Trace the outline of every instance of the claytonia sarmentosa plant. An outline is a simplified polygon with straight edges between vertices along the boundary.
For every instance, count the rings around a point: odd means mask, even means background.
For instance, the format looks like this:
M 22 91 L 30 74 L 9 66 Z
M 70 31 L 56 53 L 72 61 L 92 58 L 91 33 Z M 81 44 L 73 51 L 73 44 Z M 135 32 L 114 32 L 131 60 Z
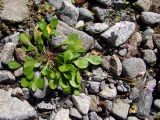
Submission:
M 23 68 L 23 72 L 24 74 L 20 82 L 22 87 L 26 87 L 32 89 L 30 90 L 34 91 L 38 88 L 43 90 L 45 83 L 45 81 L 48 81 L 50 89 L 56 89 L 57 87 L 61 87 L 66 94 L 73 93 L 76 95 L 80 95 L 79 94 L 82 89 L 81 80 L 81 71 L 87 68 L 89 64 L 97 65 L 101 64 L 102 60 L 100 56 L 92 55 L 86 55 L 86 51 L 82 43 L 77 34 L 70 34 L 66 40 L 59 45 L 61 46 L 57 46 L 56 49 L 63 46 L 64 50 L 61 52 L 54 52 L 56 51 L 52 45 L 50 44 L 52 36 L 56 36 L 58 34 L 56 30 L 56 27 L 59 21 L 55 18 L 53 18 L 48 25 L 44 20 L 42 20 L 37 24 L 34 30 L 34 34 L 32 38 L 27 34 L 22 32 L 19 38 L 19 42 L 22 46 L 23 50 L 26 52 L 26 56 L 24 62 L 20 64 L 16 61 L 12 61 L 8 63 L 9 68 L 13 69 L 17 69 L 22 66 Z

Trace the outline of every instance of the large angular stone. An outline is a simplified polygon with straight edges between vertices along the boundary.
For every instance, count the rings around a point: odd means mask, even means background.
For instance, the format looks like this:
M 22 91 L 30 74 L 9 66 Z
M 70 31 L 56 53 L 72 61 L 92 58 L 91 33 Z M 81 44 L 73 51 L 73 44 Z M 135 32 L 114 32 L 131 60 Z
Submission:
M 141 14 L 141 18 L 144 23 L 149 24 L 153 24 L 160 23 L 160 14 L 152 12 L 142 12 Z
M 12 83 L 16 81 L 14 80 L 16 80 L 14 75 L 9 71 L 5 70 L 1 70 L 0 73 L 0 83 Z
M 7 20 L 16 22 L 20 22 L 24 20 L 25 18 L 29 17 L 29 9 L 27 5 L 28 0 L 4 0 L 3 7 L 3 9 L 0 13 L 0 18 L 4 20 Z
M 54 46 L 60 45 L 60 43 L 64 41 L 67 37 L 69 34 L 76 33 L 82 41 L 84 46 L 87 50 L 91 48 L 94 43 L 94 41 L 93 37 L 90 36 L 84 32 L 77 30 L 67 25 L 66 23 L 59 21 L 59 23 L 57 27 L 57 30 L 59 34 L 58 35 L 58 36 L 53 38 L 52 41 L 51 41 Z
M 122 21 L 124 22 L 119 22 L 117 23 L 106 31 L 99 36 L 106 41 L 106 42 L 115 47 L 117 47 L 121 45 L 122 44 L 127 41 L 130 36 L 134 31 L 136 26 L 135 23 L 127 21 Z
M 11 89 L 8 91 L 7 91 L 0 89 L 0 120 L 18 120 L 31 119 L 35 118 L 37 114 L 36 113 L 35 109 L 25 100 L 21 100 L 16 97 L 12 97 L 11 94 L 13 90 Z

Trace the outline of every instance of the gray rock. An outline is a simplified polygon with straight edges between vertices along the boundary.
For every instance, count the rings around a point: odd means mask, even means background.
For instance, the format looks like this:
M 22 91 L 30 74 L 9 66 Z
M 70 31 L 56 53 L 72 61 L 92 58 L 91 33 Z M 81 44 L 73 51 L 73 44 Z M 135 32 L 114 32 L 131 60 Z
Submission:
M 23 75 L 23 67 L 20 67 L 20 68 L 14 71 L 14 75 L 17 77 L 19 77 Z
M 99 102 L 99 97 L 94 95 L 89 95 L 90 99 L 91 97 L 90 103 L 91 101 L 90 105 L 90 109 L 88 110 L 98 112 L 102 110 L 99 106 L 98 108 Z
M 94 41 L 93 37 L 92 37 L 85 33 L 81 31 L 75 29 L 67 25 L 66 23 L 59 21 L 59 23 L 57 27 L 57 30 L 59 34 L 57 37 L 52 39 L 52 45 L 56 46 L 58 45 L 68 37 L 66 36 L 72 33 L 75 33 L 79 35 L 79 37 L 82 41 L 84 46 L 87 50 L 91 48 L 94 43 Z M 57 38 L 58 36 L 58 40 Z
M 152 39 L 151 39 L 147 40 L 147 41 L 144 45 L 145 48 L 149 49 L 153 49 L 154 48 L 154 44 Z
M 114 6 L 118 9 L 125 9 L 127 6 L 128 2 L 123 0 L 113 0 Z
M 122 84 L 117 86 L 117 91 L 122 92 L 122 93 L 129 92 L 129 90 L 128 89 L 130 88 L 127 88 Z
M 0 70 L 0 83 L 12 83 L 16 81 L 15 77 L 10 71 L 4 70 Z
M 146 66 L 143 60 L 140 58 L 130 57 L 132 58 L 129 58 L 125 59 L 122 63 L 122 70 L 124 77 L 134 78 L 135 77 L 139 75 L 144 75 L 146 71 Z
M 77 22 L 79 16 L 79 12 L 77 8 L 72 4 L 68 2 L 64 1 L 62 2 L 62 6 L 59 17 L 60 17 L 61 20 L 71 26 L 75 26 Z
M 129 104 L 125 103 L 124 104 L 121 100 L 117 100 L 117 101 L 113 103 L 112 113 L 119 117 L 119 118 L 126 119 L 127 117 L 130 106 Z
M 89 120 L 89 119 L 88 115 L 84 115 L 86 116 L 83 116 L 83 120 Z
M 110 62 L 111 56 L 103 56 L 102 66 L 105 70 L 109 71 L 110 67 Z
M 109 100 L 105 100 L 105 102 L 104 103 L 106 104 L 105 108 L 106 106 L 106 110 L 111 111 L 113 106 L 113 102 Z
M 81 115 L 76 108 L 70 108 L 70 115 L 76 118 L 81 119 L 83 117 Z
M 141 93 L 140 98 L 139 96 L 138 107 L 137 116 L 142 119 L 144 119 L 148 117 L 149 116 L 152 103 L 153 99 L 152 94 L 152 92 L 148 92 L 148 90 L 144 89 Z
M 38 109 L 43 110 L 51 110 L 56 109 L 56 105 L 55 104 L 47 103 L 43 101 L 41 102 L 36 105 Z
M 56 115 L 56 114 L 53 110 L 50 115 L 49 120 L 54 120 L 54 119 Z
M 79 20 L 75 26 L 75 28 L 79 30 L 83 29 L 84 25 L 85 25 L 83 20 L 80 20 L 80 22 Z
M 92 82 L 92 80 L 89 84 L 89 91 L 92 93 L 98 93 L 99 91 L 100 82 Z
M 115 75 L 120 76 L 122 71 L 122 64 L 118 56 L 117 55 L 113 55 L 110 60 L 110 69 Z
M 146 29 L 143 33 L 143 42 L 147 42 L 148 40 L 152 40 L 154 34 L 154 30 L 150 28 Z
M 152 4 L 152 1 L 150 0 L 138 0 L 135 4 L 135 6 L 137 6 L 139 10 L 140 8 L 140 11 L 149 11 Z
M 132 88 L 131 89 L 131 90 L 129 98 L 130 100 L 134 100 L 138 98 L 140 95 L 140 89 L 136 88 L 138 87 L 134 87 Z
M 28 100 L 30 98 L 29 89 L 27 88 L 22 88 L 23 94 L 24 94 L 24 98 Z
M 13 57 L 14 49 L 16 48 L 16 44 L 12 42 L 9 42 L 5 44 L 3 49 L 1 55 L 0 61 L 5 64 L 6 64 L 11 61 Z
M 89 110 L 90 102 L 91 98 L 83 93 L 82 93 L 78 96 L 73 95 L 72 98 L 74 104 L 79 111 L 83 114 L 87 114 Z
M 54 119 L 52 120 L 71 120 L 69 117 L 69 109 L 65 109 L 61 108 L 57 113 Z M 50 120 L 51 120 L 51 119 L 50 118 Z
M 116 98 L 117 94 L 117 90 L 115 86 L 113 84 L 109 84 L 111 85 L 106 84 L 103 90 L 100 92 L 99 93 L 100 96 L 107 99 L 112 99 Z
M 130 54 L 132 56 L 137 56 L 138 53 L 139 55 L 139 51 L 138 51 L 141 43 L 142 41 L 142 37 L 141 33 L 137 32 L 132 36 L 132 37 L 129 44 L 125 46 L 128 48 L 128 56 Z
M 133 116 L 129 116 L 127 120 L 139 120 L 137 117 Z
M 155 34 L 154 37 L 154 41 L 158 49 L 160 49 L 160 34 Z
M 28 0 L 5 0 L 3 4 L 3 8 L 0 14 L 0 18 L 4 20 L 7 20 L 16 22 L 20 22 L 24 20 L 25 20 L 25 18 L 29 17 L 29 9 L 27 5 Z
M 21 33 L 17 32 L 12 35 L 8 36 L 1 40 L 2 43 L 4 44 L 8 42 L 12 42 L 16 44 L 17 45 L 19 40 L 19 36 L 20 34 Z
M 73 102 L 72 104 L 71 100 L 67 99 L 69 100 L 64 101 L 64 103 L 63 107 L 67 109 L 74 107 L 73 106 Z
M 154 102 L 154 106 L 158 109 L 160 110 L 160 99 L 156 99 Z
M 101 120 L 103 119 L 99 117 L 96 112 L 90 112 L 89 115 L 90 120 Z
M 108 27 L 108 24 L 104 23 L 96 23 L 92 24 L 89 24 L 87 25 L 85 30 L 92 35 L 98 34 L 103 32 L 108 29 L 109 25 Z
M 127 55 L 127 49 L 125 47 L 124 49 L 120 49 L 118 52 L 119 55 L 123 57 Z
M 62 2 L 64 1 L 68 1 L 66 2 L 72 3 L 72 1 L 70 0 L 48 0 L 56 9 L 60 9 L 62 6 Z
M 79 19 L 81 20 L 85 20 L 83 21 L 87 22 L 91 20 L 94 20 L 94 17 L 92 12 L 85 8 L 79 8 Z
M 100 22 L 104 21 L 107 16 L 109 16 L 109 10 L 105 8 L 98 6 L 94 6 L 92 9 L 95 13 L 96 18 L 100 21 L 102 21 Z
M 16 97 L 11 97 L 12 89 L 8 90 L 10 91 L 5 91 L 1 89 L 0 90 L 0 97 L 1 95 L 0 102 L 0 119 L 3 120 L 18 120 L 31 119 L 35 118 L 37 114 L 36 113 L 35 109 L 25 100 L 22 101 Z
M 152 65 L 156 64 L 157 58 L 154 51 L 149 49 L 145 50 L 142 50 L 142 57 L 145 62 L 146 63 Z
M 116 120 L 111 116 L 108 117 L 103 120 Z
M 95 0 L 98 2 L 102 4 L 103 5 L 108 6 L 112 5 L 113 1 L 112 3 L 112 0 Z
M 143 22 L 147 24 L 151 24 L 160 23 L 160 14 L 152 12 L 142 12 L 141 14 L 141 18 Z
M 104 80 L 104 78 L 106 78 L 108 74 L 104 71 L 103 70 L 101 67 L 96 68 L 98 69 L 93 69 L 92 72 L 93 76 L 94 75 L 92 79 L 93 81 L 97 81 L 100 82 Z
M 105 40 L 106 40 L 106 42 L 113 46 L 117 47 L 121 45 L 122 44 L 127 41 L 130 36 L 134 31 L 136 26 L 135 23 L 134 23 L 127 21 L 122 21 L 124 22 L 119 22 L 117 23 L 106 31 L 100 35 L 101 38 Z

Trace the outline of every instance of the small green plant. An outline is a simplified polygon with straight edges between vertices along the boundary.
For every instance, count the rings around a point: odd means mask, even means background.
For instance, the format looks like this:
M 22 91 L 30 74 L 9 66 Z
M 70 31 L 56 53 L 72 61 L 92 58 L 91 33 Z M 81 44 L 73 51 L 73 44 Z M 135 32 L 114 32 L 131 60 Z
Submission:
M 53 18 L 49 24 L 48 24 L 44 21 L 43 20 L 39 22 L 38 23 L 34 30 L 34 34 L 32 38 L 28 35 L 25 33 L 21 33 L 20 37 L 19 38 L 19 42 L 22 46 L 23 49 L 26 53 L 26 57 L 23 64 L 21 64 L 15 61 L 12 61 L 8 63 L 9 68 L 14 69 L 16 69 L 23 65 L 23 69 L 24 75 L 20 82 L 22 87 L 26 87 L 32 89 L 30 90 L 34 91 L 38 88 L 43 89 L 45 84 L 45 80 L 47 80 L 51 89 L 56 89 L 57 87 L 61 87 L 66 94 L 73 93 L 76 95 L 80 95 L 79 94 L 82 89 L 81 80 L 81 70 L 83 70 L 87 68 L 89 64 L 90 63 L 94 65 L 99 65 L 102 61 L 101 57 L 100 56 L 92 55 L 86 55 L 86 51 L 81 41 L 78 36 L 79 35 L 74 34 L 70 34 L 66 40 L 59 46 L 56 47 L 56 48 L 64 46 L 64 50 L 60 53 L 54 51 L 56 50 L 49 44 L 52 36 L 56 36 L 57 32 L 56 31 L 56 27 L 58 23 L 57 19 Z

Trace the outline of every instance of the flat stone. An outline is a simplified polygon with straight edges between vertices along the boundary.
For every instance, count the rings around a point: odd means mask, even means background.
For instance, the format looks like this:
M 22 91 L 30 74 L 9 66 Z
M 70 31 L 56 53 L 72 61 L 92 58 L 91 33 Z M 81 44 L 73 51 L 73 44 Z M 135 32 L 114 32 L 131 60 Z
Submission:
M 134 87 L 132 88 L 131 89 L 131 90 L 129 98 L 130 100 L 134 100 L 138 98 L 140 95 L 140 89 L 136 88 L 138 87 Z
M 50 3 L 51 4 L 57 9 L 60 9 L 62 6 L 62 2 L 64 1 L 68 1 L 66 2 L 72 3 L 72 1 L 70 0 L 48 0 Z
M 115 47 L 117 47 L 126 42 L 130 36 L 134 31 L 136 26 L 135 23 L 127 21 L 122 21 L 124 22 L 119 22 L 114 25 L 106 31 L 99 36 L 106 41 L 106 42 Z
M 60 17 L 61 20 L 71 26 L 75 26 L 77 22 L 79 16 L 79 12 L 77 8 L 72 4 L 68 2 L 64 1 L 62 2 L 62 6 L 59 17 Z
M 5 83 L 9 84 L 15 82 L 16 81 L 15 77 L 10 71 L 4 70 L 0 70 L 0 83 Z
M 108 84 L 110 85 L 106 84 L 104 87 L 104 89 L 100 92 L 99 93 L 100 96 L 107 99 L 112 99 L 116 98 L 117 94 L 117 90 L 115 86 L 112 84 Z
M 137 116 L 142 119 L 144 119 L 148 117 L 149 116 L 152 103 L 153 99 L 152 92 L 147 91 L 149 90 L 144 89 L 141 93 L 140 98 L 139 96 L 138 107 Z
M 59 110 L 56 115 L 54 119 L 55 120 L 71 120 L 69 117 L 69 109 L 63 109 L 63 108 Z
M 9 36 L 8 36 L 1 40 L 2 43 L 4 44 L 8 42 L 12 42 L 16 44 L 17 45 L 19 40 L 19 36 L 20 34 L 21 33 L 17 32 L 13 34 Z
M 25 100 L 21 100 L 16 97 L 11 97 L 12 89 L 8 90 L 10 91 L 5 91 L 1 89 L 0 90 L 0 97 L 1 95 L 0 100 L 0 119 L 3 120 L 18 120 L 31 119 L 35 118 L 37 114 L 36 113 L 35 109 Z
M 95 5 L 97 6 L 93 6 L 92 10 L 95 12 L 95 16 L 99 21 L 103 22 L 108 15 L 109 17 L 109 10 L 101 6 Z
M 56 109 L 56 105 L 55 104 L 47 103 L 43 101 L 37 104 L 37 108 L 41 110 L 51 110 Z
M 133 116 L 129 116 L 127 120 L 139 120 L 137 117 Z
M 124 103 L 120 100 L 118 100 L 118 101 L 113 103 L 112 113 L 119 117 L 123 119 L 126 119 L 127 117 L 130 105 L 126 103 Z
M 90 107 L 90 111 L 94 111 L 97 112 L 102 110 L 99 106 L 98 108 L 99 102 L 99 97 L 94 95 L 89 95 L 90 99 L 91 98 L 90 102 L 91 100 Z
M 0 18 L 3 20 L 7 20 L 17 22 L 23 22 L 21 21 L 25 20 L 25 18 L 29 17 L 29 9 L 27 5 L 28 0 L 5 0 L 3 4 L 3 8 L 0 14 Z
M 147 24 L 151 24 L 160 23 L 160 14 L 152 12 L 142 12 L 141 14 L 141 18 L 143 22 Z
M 86 27 L 86 31 L 88 32 L 92 35 L 98 34 L 103 32 L 108 29 L 109 25 L 108 27 L 108 24 L 104 23 L 95 23 L 93 24 L 88 24 Z
M 157 59 L 156 55 L 154 51 L 150 49 L 145 49 L 147 50 L 142 50 L 142 57 L 145 62 L 146 63 L 152 65 L 156 64 Z
M 125 47 L 124 49 L 120 49 L 118 52 L 119 55 L 123 57 L 127 55 L 127 49 Z
M 115 75 L 120 76 L 122 72 L 122 64 L 118 56 L 117 55 L 113 55 L 110 60 L 110 69 Z
M 83 117 L 81 115 L 76 108 L 70 108 L 70 115 L 76 118 L 81 119 Z
M 142 74 L 143 76 L 146 71 L 146 65 L 142 59 L 140 58 L 130 57 L 132 58 L 128 58 L 124 59 L 124 61 L 122 63 L 122 70 L 124 77 L 134 78 L 135 77 Z
M 149 11 L 152 4 L 152 1 L 150 0 L 138 0 L 135 4 L 138 8 L 139 9 L 141 10 L 139 11 Z
M 9 42 L 5 44 L 2 51 L 0 61 L 5 64 L 6 64 L 11 61 L 13 57 L 14 49 L 16 48 L 16 44 L 12 42 Z
M 58 45 L 66 39 L 69 34 L 76 33 L 82 41 L 84 46 L 87 50 L 91 48 L 94 43 L 94 41 L 93 37 L 89 36 L 89 35 L 82 31 L 77 30 L 67 25 L 66 23 L 59 21 L 59 23 L 57 27 L 57 30 L 59 34 L 58 35 L 58 36 L 53 38 L 51 42 L 52 42 L 52 45 L 56 46 Z
M 94 81 L 100 82 L 104 80 L 107 76 L 108 74 L 104 71 L 102 71 L 104 70 L 100 67 L 97 68 L 92 70 L 92 74 L 94 75 L 92 79 Z
M 89 110 L 90 102 L 90 100 L 91 98 L 83 93 L 82 93 L 78 96 L 73 95 L 72 98 L 74 104 L 79 111 L 83 114 L 87 114 Z
M 109 71 L 110 67 L 110 62 L 111 56 L 103 56 L 102 66 L 105 70 Z
M 103 120 L 116 120 L 111 116 L 108 117 Z
M 89 84 L 89 91 L 92 93 L 98 93 L 99 91 L 100 82 L 92 82 L 92 80 Z
M 93 13 L 86 8 L 79 8 L 79 18 L 80 20 L 84 20 L 86 22 L 91 20 L 95 20 L 94 19 Z
M 80 22 L 79 20 L 75 26 L 75 28 L 79 30 L 83 29 L 85 25 L 83 20 L 80 20 Z
M 96 112 L 90 112 L 89 115 L 90 120 L 101 120 L 103 119 L 99 117 Z

